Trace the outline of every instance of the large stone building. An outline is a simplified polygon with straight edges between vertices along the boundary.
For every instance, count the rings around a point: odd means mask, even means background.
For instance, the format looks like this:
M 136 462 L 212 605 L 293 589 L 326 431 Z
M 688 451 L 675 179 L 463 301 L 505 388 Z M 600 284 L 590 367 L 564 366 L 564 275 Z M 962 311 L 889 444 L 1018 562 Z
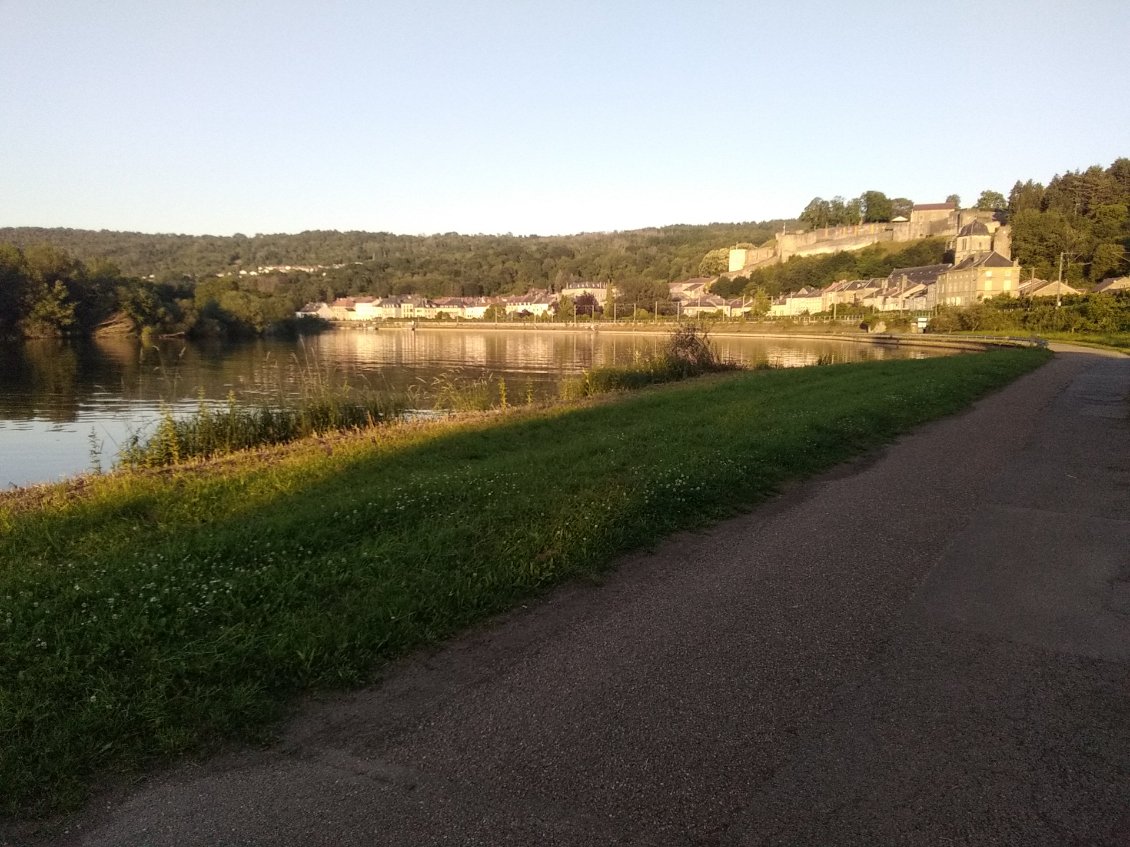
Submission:
M 983 221 L 975 219 L 962 227 L 952 241 L 953 267 L 938 276 L 933 299 L 937 305 L 966 306 L 1001 295 L 1012 297 L 1019 297 L 1020 269 L 1018 263 L 1011 259 L 1008 227 L 997 227 L 992 230 Z

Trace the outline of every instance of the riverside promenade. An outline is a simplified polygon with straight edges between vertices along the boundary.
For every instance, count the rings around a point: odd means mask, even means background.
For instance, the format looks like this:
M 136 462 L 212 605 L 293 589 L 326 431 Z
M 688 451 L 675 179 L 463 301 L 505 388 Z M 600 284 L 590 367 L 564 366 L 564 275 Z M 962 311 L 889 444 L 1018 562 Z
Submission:
M 1059 346 L 1055 360 L 959 415 L 925 426 L 868 459 L 796 487 L 751 513 L 627 559 L 601 585 L 572 585 L 489 626 L 390 668 L 383 682 L 355 693 L 307 703 L 276 745 L 177 767 L 96 798 L 84 813 L 52 832 L 0 831 L 0 843 L 163 847 L 167 845 L 857 845 L 1128 845 L 1130 837 L 1130 357 Z

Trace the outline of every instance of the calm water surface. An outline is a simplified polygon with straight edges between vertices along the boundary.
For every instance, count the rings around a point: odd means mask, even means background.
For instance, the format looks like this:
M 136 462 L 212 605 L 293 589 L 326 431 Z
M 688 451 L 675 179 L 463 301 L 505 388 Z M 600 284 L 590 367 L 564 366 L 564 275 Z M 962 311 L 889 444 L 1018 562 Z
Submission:
M 627 364 L 662 347 L 666 336 L 600 331 L 502 331 L 485 329 L 385 329 L 378 331 L 341 330 L 294 341 L 264 340 L 239 344 L 202 344 L 175 340 L 147 346 L 133 339 L 101 339 L 82 343 L 44 340 L 0 348 L 0 487 L 55 480 L 113 463 L 120 445 L 133 433 L 144 433 L 167 407 L 175 413 L 195 410 L 202 399 L 220 402 L 234 394 L 238 401 L 296 396 L 313 384 L 346 382 L 359 389 L 410 392 L 417 407 L 428 408 L 438 383 L 504 378 L 512 402 L 531 394 L 539 398 L 556 395 L 561 379 L 595 366 Z M 715 336 L 711 341 L 722 358 L 751 365 L 766 362 L 780 366 L 803 366 L 830 359 L 835 362 L 934 355 L 929 351 L 832 341 Z

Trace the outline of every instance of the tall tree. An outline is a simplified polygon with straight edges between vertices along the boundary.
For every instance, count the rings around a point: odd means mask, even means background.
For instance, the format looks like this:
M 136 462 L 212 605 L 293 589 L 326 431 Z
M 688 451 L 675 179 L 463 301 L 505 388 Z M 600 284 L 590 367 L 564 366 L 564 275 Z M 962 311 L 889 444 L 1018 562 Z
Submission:
M 23 252 L 13 245 L 0 243 L 0 339 L 18 334 L 21 322 L 24 316 L 30 282 L 30 273 Z
M 990 190 L 986 190 L 981 192 L 975 207 L 976 209 L 984 211 L 1003 212 L 1008 208 L 1008 202 L 1002 193 Z
M 719 248 L 708 252 L 702 260 L 699 266 L 699 274 L 702 276 L 717 276 L 728 271 L 729 248 Z
M 811 229 L 819 229 L 829 226 L 831 212 L 829 202 L 819 197 L 814 197 L 806 206 L 800 215 L 799 220 L 807 225 Z
M 873 190 L 863 192 L 860 198 L 863 206 L 864 222 L 888 222 L 894 217 L 892 201 L 882 192 Z
M 1019 212 L 1027 210 L 1041 210 L 1043 206 L 1044 186 L 1029 179 L 1023 183 L 1017 181 L 1010 192 L 1008 200 L 1008 214 L 1010 219 L 1014 218 Z

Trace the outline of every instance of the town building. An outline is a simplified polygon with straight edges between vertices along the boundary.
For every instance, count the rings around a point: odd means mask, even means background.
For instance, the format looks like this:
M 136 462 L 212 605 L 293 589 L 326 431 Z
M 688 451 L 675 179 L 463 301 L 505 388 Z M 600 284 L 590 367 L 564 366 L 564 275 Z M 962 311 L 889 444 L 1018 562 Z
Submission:
M 1121 277 L 1115 277 L 1105 278 L 1095 289 L 1095 293 L 1101 293 L 1121 291 L 1126 291 L 1130 290 L 1130 276 L 1125 276 Z
M 1019 263 L 997 249 L 1010 250 L 1007 228 L 1002 227 L 992 230 L 981 220 L 975 219 L 961 228 L 951 243 L 954 261 L 953 267 L 939 275 L 934 288 L 934 303 L 940 305 L 966 306 L 998 296 L 1018 297 L 1020 277 Z
M 806 286 L 794 293 L 780 297 L 771 302 L 769 312 L 770 316 L 779 316 L 786 317 L 815 314 L 824 311 L 824 292 L 818 288 Z
M 536 317 L 546 316 L 550 313 L 556 300 L 547 290 L 532 290 L 524 294 L 503 298 L 506 314 L 526 314 Z
M 669 298 L 674 301 L 683 300 L 695 300 L 707 295 L 714 278 L 706 277 L 697 277 L 681 281 L 668 283 Z
M 1032 298 L 1039 297 L 1058 297 L 1073 295 L 1078 295 L 1082 293 L 1079 289 L 1074 288 L 1065 283 L 1058 281 L 1050 281 L 1033 278 L 1021 284 L 1018 290 L 1019 296 Z
M 574 299 L 583 295 L 592 295 L 598 305 L 603 306 L 608 301 L 610 294 L 610 286 L 605 283 L 578 281 L 570 281 L 557 293 L 562 296 Z

